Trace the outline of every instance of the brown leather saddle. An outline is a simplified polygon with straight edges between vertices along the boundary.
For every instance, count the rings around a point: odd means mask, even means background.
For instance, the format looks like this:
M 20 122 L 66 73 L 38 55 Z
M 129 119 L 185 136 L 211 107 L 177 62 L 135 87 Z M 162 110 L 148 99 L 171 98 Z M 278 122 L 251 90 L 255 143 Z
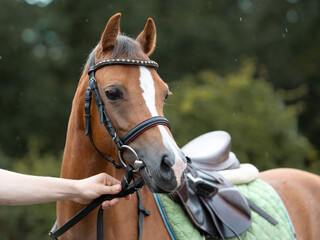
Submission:
M 223 239 L 236 236 L 237 237 L 251 226 L 251 211 L 247 199 L 230 183 L 217 171 L 222 170 L 237 168 L 241 165 L 234 154 L 230 152 L 231 144 L 231 138 L 228 133 L 221 131 L 216 131 L 205 134 L 195 139 L 181 149 L 189 159 L 188 168 L 187 181 L 183 188 L 177 193 L 177 197 L 181 202 L 189 216 L 197 227 L 207 236 L 214 238 Z

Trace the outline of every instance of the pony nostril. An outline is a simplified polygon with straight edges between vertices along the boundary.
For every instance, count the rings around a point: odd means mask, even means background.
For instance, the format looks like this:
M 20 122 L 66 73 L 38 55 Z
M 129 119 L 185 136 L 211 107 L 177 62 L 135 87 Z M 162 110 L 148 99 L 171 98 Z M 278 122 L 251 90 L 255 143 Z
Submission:
M 161 176 L 167 180 L 171 180 L 173 178 L 174 174 L 172 169 L 173 163 L 173 162 L 168 155 L 164 155 L 162 159 L 160 167 L 161 171 Z

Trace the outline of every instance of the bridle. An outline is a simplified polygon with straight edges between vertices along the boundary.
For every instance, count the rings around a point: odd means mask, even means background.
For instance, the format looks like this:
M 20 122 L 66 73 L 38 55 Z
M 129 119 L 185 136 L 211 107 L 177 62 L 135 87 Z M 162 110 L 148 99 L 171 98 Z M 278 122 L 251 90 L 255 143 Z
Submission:
M 89 84 L 86 90 L 85 101 L 85 135 L 89 137 L 91 144 L 101 157 L 112 163 L 116 169 L 125 168 L 125 174 L 121 183 L 122 189 L 120 193 L 113 195 L 103 195 L 85 207 L 67 222 L 58 229 L 57 222 L 49 234 L 54 239 L 56 239 L 76 224 L 102 203 L 103 201 L 110 200 L 114 198 L 122 197 L 137 192 L 139 203 L 138 209 L 139 211 L 138 217 L 139 235 L 140 240 L 142 236 L 143 216 L 151 213 L 143 207 L 141 194 L 139 190 L 144 184 L 142 177 L 137 180 L 133 174 L 143 169 L 145 171 L 146 166 L 144 162 L 140 160 L 135 150 L 128 145 L 141 134 L 149 129 L 159 125 L 164 125 L 170 128 L 169 120 L 161 116 L 157 116 L 149 118 L 139 123 L 121 138 L 119 136 L 116 132 L 108 115 L 101 98 L 95 77 L 95 72 L 101 68 L 113 65 L 127 65 L 151 67 L 157 70 L 159 65 L 154 61 L 141 59 L 117 58 L 113 58 L 105 59 L 95 63 L 95 54 L 91 54 L 90 63 L 88 72 L 89 78 Z M 118 162 L 104 155 L 96 146 L 93 140 L 91 128 L 91 110 L 92 94 L 93 94 L 99 114 L 100 124 L 103 124 L 114 142 L 118 152 Z M 101 206 L 100 206 L 97 219 L 97 240 L 103 239 L 103 211 Z M 130 151 L 136 158 L 133 163 L 133 167 L 131 164 L 126 164 L 122 156 L 124 150 Z M 130 184 L 133 179 L 134 183 Z
M 112 65 L 127 65 L 151 67 L 157 70 L 159 65 L 155 61 L 139 59 L 117 58 L 113 58 L 105 59 L 95 63 L 95 57 L 94 53 L 90 60 L 90 64 L 88 72 L 89 78 L 89 86 L 87 87 L 85 101 L 85 134 L 89 137 L 90 141 L 95 149 L 103 158 L 112 163 L 115 168 L 127 167 L 122 157 L 123 152 L 125 149 L 131 151 L 136 158 L 134 162 L 134 166 L 136 171 L 145 166 L 144 162 L 139 159 L 137 154 L 128 144 L 144 132 L 149 129 L 158 125 L 164 125 L 170 128 L 169 122 L 166 118 L 159 116 L 152 117 L 143 121 L 134 127 L 126 134 L 121 139 L 116 132 L 108 115 L 105 109 L 103 101 L 101 99 L 95 77 L 95 72 L 101 68 Z M 103 155 L 94 144 L 92 136 L 91 125 L 91 115 L 90 111 L 92 98 L 92 92 L 98 109 L 101 124 L 103 124 L 117 147 L 120 164 L 114 160 Z

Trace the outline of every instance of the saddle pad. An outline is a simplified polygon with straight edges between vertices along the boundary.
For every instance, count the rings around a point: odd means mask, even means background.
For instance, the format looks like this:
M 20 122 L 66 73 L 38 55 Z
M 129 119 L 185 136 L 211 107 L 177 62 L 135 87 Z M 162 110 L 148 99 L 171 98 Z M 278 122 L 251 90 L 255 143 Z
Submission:
M 295 239 L 295 233 L 286 209 L 280 198 L 273 188 L 268 184 L 260 179 L 258 179 L 248 184 L 236 185 L 236 186 L 242 194 L 253 201 L 276 220 L 280 223 L 278 225 L 274 226 L 255 212 L 251 210 L 252 216 L 252 225 L 247 231 L 240 235 L 241 240 L 275 240 L 273 239 L 288 240 Z M 185 213 L 183 208 L 164 194 L 154 194 L 154 197 L 167 228 L 173 240 L 201 240 L 205 239 L 189 219 Z M 232 240 L 237 238 L 227 238 Z

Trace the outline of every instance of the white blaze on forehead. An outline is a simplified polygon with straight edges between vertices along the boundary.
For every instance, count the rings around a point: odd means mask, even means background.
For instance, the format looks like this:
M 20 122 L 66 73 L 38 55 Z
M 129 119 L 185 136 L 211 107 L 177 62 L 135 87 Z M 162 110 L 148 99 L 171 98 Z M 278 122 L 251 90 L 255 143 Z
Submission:
M 142 95 L 149 110 L 152 116 L 152 117 L 157 116 L 159 115 L 157 111 L 155 101 L 156 101 L 155 96 L 155 92 L 154 81 L 151 74 L 149 70 L 145 67 L 140 66 L 140 87 L 141 87 L 143 91 Z M 164 126 L 160 125 L 156 126 L 159 128 L 162 138 L 164 146 L 169 150 L 170 150 L 174 153 L 175 159 L 175 163 L 172 167 L 175 173 L 178 186 L 180 186 L 180 182 L 182 173 L 186 166 L 186 163 L 184 163 L 178 151 L 178 147 L 172 138 L 167 131 Z
M 141 87 L 143 91 L 142 95 L 150 112 L 151 112 L 152 117 L 157 116 L 159 115 L 156 109 L 155 100 L 155 91 L 154 82 L 151 74 L 147 68 L 145 67 L 140 66 L 140 87 Z

